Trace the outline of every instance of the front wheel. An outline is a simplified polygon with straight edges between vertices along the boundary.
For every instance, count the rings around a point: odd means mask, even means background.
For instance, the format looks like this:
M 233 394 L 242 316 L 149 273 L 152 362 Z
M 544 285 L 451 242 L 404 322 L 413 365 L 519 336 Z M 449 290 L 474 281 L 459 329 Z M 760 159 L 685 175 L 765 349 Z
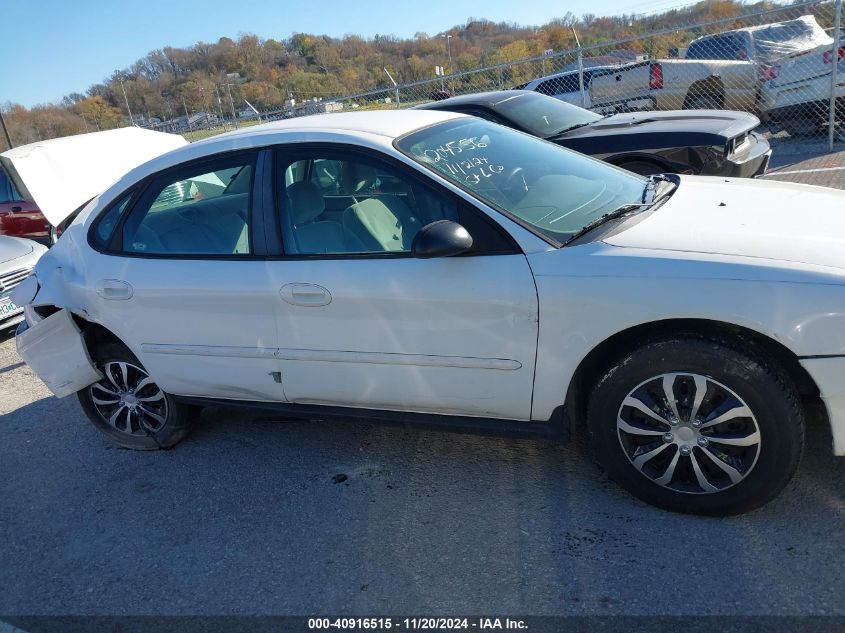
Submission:
M 172 396 L 164 392 L 149 375 L 135 356 L 124 346 L 116 344 L 106 344 L 94 350 L 94 362 L 105 378 L 77 392 L 81 406 L 92 423 L 113 442 L 123 447 L 138 450 L 154 450 L 172 447 L 188 434 L 190 408 L 175 401 Z
M 764 505 L 782 491 L 795 472 L 803 449 L 804 421 L 798 393 L 787 375 L 764 356 L 734 347 L 729 342 L 700 339 L 691 336 L 652 341 L 616 360 L 599 381 L 592 394 L 588 410 L 588 424 L 597 457 L 610 476 L 637 497 L 656 506 L 675 511 L 713 515 L 733 515 Z

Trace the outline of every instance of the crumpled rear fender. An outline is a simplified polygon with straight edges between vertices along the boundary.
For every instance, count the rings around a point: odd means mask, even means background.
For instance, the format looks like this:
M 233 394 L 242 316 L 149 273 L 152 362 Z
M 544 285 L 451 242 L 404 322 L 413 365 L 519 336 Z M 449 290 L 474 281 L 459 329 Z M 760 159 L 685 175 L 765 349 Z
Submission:
M 84 341 L 82 333 L 69 311 L 64 308 L 33 324 L 25 323 L 20 326 L 16 338 L 17 349 L 19 354 L 53 393 L 58 397 L 70 395 L 104 378 L 102 374 L 93 364 Z
M 91 320 L 85 308 L 85 282 L 74 263 L 75 251 L 65 239 L 38 261 L 33 274 L 17 287 L 13 293 L 13 302 L 24 307 L 26 319 L 19 327 L 16 338 L 18 353 L 57 397 L 65 397 L 104 378 L 91 360 L 83 334 L 73 317 L 74 313 L 86 319 Z

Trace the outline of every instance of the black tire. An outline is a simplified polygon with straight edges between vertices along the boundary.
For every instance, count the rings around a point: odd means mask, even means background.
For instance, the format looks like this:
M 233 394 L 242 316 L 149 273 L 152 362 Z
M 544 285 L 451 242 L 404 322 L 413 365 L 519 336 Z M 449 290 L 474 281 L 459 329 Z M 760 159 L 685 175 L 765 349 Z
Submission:
M 672 511 L 719 516 L 738 514 L 764 505 L 779 494 L 795 473 L 803 450 L 804 438 L 804 417 L 797 390 L 788 375 L 764 354 L 739 347 L 726 340 L 705 339 L 694 335 L 683 335 L 648 342 L 613 362 L 602 375 L 591 394 L 588 409 L 588 428 L 596 456 L 611 478 L 635 496 L 648 503 Z M 690 445 L 673 444 L 667 436 L 680 432 L 682 426 L 689 427 L 693 408 L 683 409 L 693 398 L 689 390 L 684 394 L 684 382 L 693 381 L 695 374 L 707 384 L 705 392 L 717 402 L 719 388 L 724 387 L 749 408 L 754 417 L 736 416 L 736 420 L 698 432 L 698 440 L 685 436 Z M 676 397 L 674 408 L 682 413 L 672 422 L 680 426 L 668 429 L 648 416 L 641 418 L 661 431 L 668 430 L 664 436 L 643 437 L 617 428 L 617 419 L 638 414 L 635 407 L 623 407 L 623 401 L 630 395 L 656 391 L 653 381 L 667 375 L 677 374 L 671 391 Z M 724 424 L 756 426 L 759 443 L 755 448 L 726 447 L 710 442 L 711 455 L 723 455 L 723 463 L 751 465 L 736 470 L 745 474 L 739 481 L 706 493 L 699 478 L 702 467 L 720 477 L 723 469 L 717 468 L 716 459 L 701 452 L 709 449 L 693 444 L 702 441 L 700 435 L 724 428 Z M 643 470 L 655 462 L 654 472 L 647 474 L 633 464 L 636 459 L 658 447 L 663 441 L 670 442 L 663 453 L 639 464 Z M 666 486 L 656 482 L 654 478 L 665 478 L 674 453 L 680 453 Z M 714 420 L 722 410 L 714 407 L 711 412 Z M 732 403 L 722 400 L 727 410 L 734 411 Z M 718 430 L 715 438 L 729 436 Z M 660 409 L 660 398 L 654 398 L 655 406 Z M 675 390 L 680 385 L 681 395 Z
M 645 176 L 663 173 L 672 173 L 655 163 L 643 160 L 630 160 L 618 164 L 617 166 L 637 174 Z
M 152 381 L 136 392 L 142 397 L 154 394 L 156 401 L 149 405 L 152 414 L 144 413 L 144 408 L 130 416 L 128 411 L 119 413 L 113 425 L 103 412 L 115 411 L 123 406 L 98 404 L 95 399 L 110 396 L 100 385 L 116 391 L 114 383 L 104 380 L 77 392 L 78 399 L 89 420 L 114 443 L 125 448 L 136 450 L 154 450 L 170 448 L 183 439 L 190 430 L 191 408 L 174 400 L 172 396 L 162 391 Z M 98 368 L 105 373 L 110 364 L 123 363 L 130 367 L 128 377 L 125 381 L 131 386 L 140 382 L 146 374 L 142 364 L 125 346 L 114 343 L 98 346 L 93 352 L 93 359 Z M 154 419 L 151 414 L 158 415 L 160 419 Z

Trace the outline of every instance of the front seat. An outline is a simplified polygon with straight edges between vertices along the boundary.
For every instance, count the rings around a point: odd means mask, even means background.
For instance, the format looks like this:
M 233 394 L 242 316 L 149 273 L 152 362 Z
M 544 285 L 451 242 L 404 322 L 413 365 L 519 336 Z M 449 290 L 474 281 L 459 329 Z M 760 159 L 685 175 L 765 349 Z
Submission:
M 289 211 L 286 215 L 288 222 L 286 226 L 285 236 L 292 239 L 294 245 L 288 245 L 287 252 L 294 254 L 361 253 L 367 250 L 359 239 L 339 222 L 318 219 L 325 209 L 324 199 L 316 185 L 307 181 L 290 184 L 286 190 Z
M 374 168 L 356 163 L 346 163 L 342 172 L 344 191 L 353 196 L 355 203 L 345 210 L 342 219 L 344 227 L 356 236 L 369 250 L 390 252 L 401 251 L 409 251 L 414 237 L 422 225 L 412 211 L 399 197 L 391 194 L 379 194 L 375 197 L 359 199 L 360 193 L 372 188 L 378 177 Z

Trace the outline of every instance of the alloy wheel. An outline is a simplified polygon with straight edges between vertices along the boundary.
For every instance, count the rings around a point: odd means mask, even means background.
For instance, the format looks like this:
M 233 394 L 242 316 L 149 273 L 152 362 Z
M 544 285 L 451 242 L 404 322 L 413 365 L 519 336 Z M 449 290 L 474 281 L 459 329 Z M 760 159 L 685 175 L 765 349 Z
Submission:
M 621 446 L 631 464 L 644 476 L 661 486 L 682 493 L 703 494 L 720 492 L 743 481 L 755 466 L 760 452 L 762 437 L 753 412 L 740 396 L 723 384 L 709 377 L 692 373 L 670 373 L 653 377 L 634 388 L 623 401 L 617 414 L 617 432 Z
M 160 431 L 167 419 L 168 406 L 165 394 L 141 367 L 125 361 L 108 361 L 99 366 L 105 378 L 89 387 L 89 394 L 98 414 L 115 430 L 130 435 L 148 435 Z

